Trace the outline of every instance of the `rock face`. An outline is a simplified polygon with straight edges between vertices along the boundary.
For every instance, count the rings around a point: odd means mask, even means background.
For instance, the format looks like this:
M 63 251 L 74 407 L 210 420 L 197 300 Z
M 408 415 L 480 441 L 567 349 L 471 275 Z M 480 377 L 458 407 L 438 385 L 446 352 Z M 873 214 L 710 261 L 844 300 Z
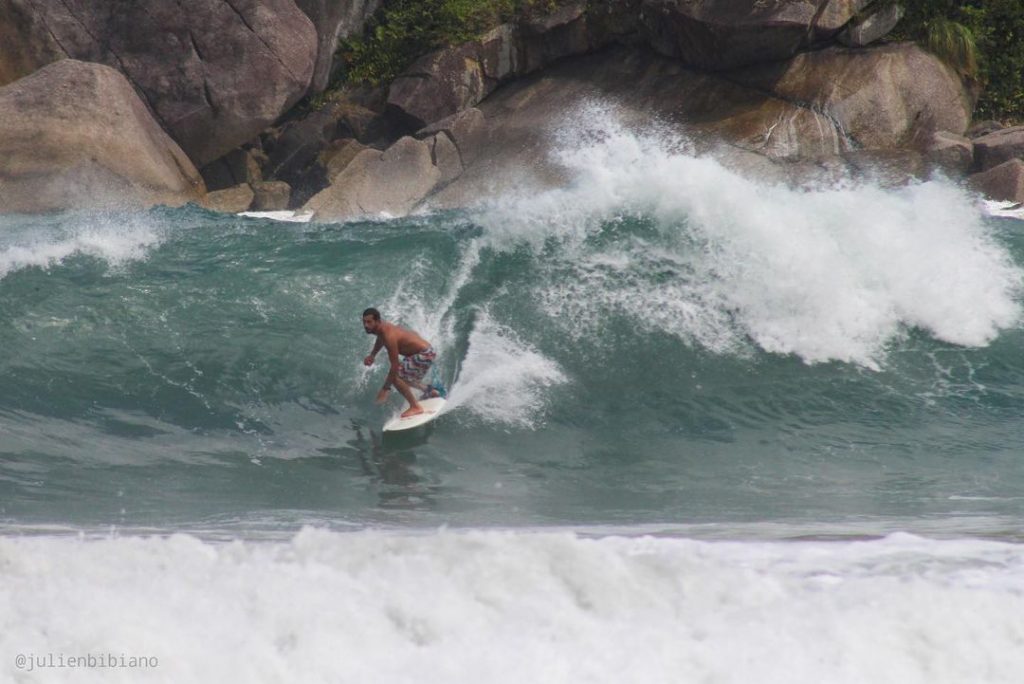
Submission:
M 103 63 L 122 71 L 148 103 L 163 126 L 196 164 L 202 166 L 249 140 L 289 109 L 307 90 L 313 75 L 318 37 L 311 21 L 289 0 L 111 0 L 102 3 L 85 0 L 0 0 L 0 34 L 11 57 L 0 57 L 0 77 L 19 77 L 63 56 Z
M 522 26 L 501 25 L 478 40 L 452 48 L 438 50 L 422 57 L 391 84 L 387 105 L 403 113 L 414 127 L 421 127 L 474 106 L 501 84 L 515 77 L 531 73 L 564 57 L 582 55 L 593 47 L 585 14 L 586 2 L 579 1 L 565 5 L 552 14 L 526 23 Z
M 968 138 L 945 131 L 936 131 L 922 144 L 922 151 L 926 162 L 934 168 L 954 177 L 962 177 L 971 167 L 974 161 L 974 146 Z
M 1012 159 L 985 171 L 972 175 L 968 180 L 971 187 L 993 199 L 1017 202 L 1024 202 L 1024 162 L 1020 159 Z
M 903 16 L 904 10 L 902 6 L 894 3 L 880 7 L 866 16 L 852 20 L 837 37 L 838 41 L 842 44 L 849 47 L 862 47 L 870 44 L 885 36 L 893 30 Z
M 799 51 L 836 37 L 842 30 L 860 42 L 875 40 L 891 30 L 899 15 L 880 11 L 864 20 L 854 19 L 872 0 L 635 0 L 614 0 L 590 5 L 581 1 L 567 3 L 548 15 L 517 25 L 502 26 L 477 41 L 434 52 L 421 58 L 391 85 L 387 104 L 405 114 L 412 127 L 423 126 L 477 104 L 501 84 L 515 77 L 530 74 L 563 58 L 582 55 L 612 43 L 648 45 L 658 53 L 700 70 L 729 71 L 765 64 L 758 88 L 772 93 L 771 80 L 780 77 L 780 64 L 791 65 L 790 78 L 821 68 L 841 69 L 856 66 L 865 77 L 871 68 L 892 68 L 892 64 L 835 58 L 794 65 L 791 59 Z M 902 80 L 910 69 L 935 66 L 920 60 L 893 77 Z M 817 121 L 799 122 L 798 126 L 817 126 Z M 900 63 L 906 58 L 900 54 L 892 63 Z M 862 82 L 851 86 L 863 91 Z
M 0 89 L 0 212 L 41 212 L 71 208 L 108 208 L 141 207 L 157 204 L 179 205 L 200 199 L 205 192 L 200 175 L 184 153 L 157 124 L 128 81 L 118 71 L 102 65 L 63 59 Z
M 50 37 L 41 13 L 36 12 L 33 4 L 24 0 L 0 0 L 0 44 L 3 48 L 0 52 L 0 87 L 30 74 L 42 66 L 66 57 L 66 53 L 55 40 Z M 47 35 L 47 40 L 38 38 Z
M 971 144 L 960 136 L 969 120 L 968 100 L 957 78 L 931 56 L 910 45 L 896 45 L 879 51 L 830 50 L 796 57 L 773 68 L 753 68 L 717 75 L 693 71 L 643 50 L 621 48 L 559 64 L 530 79 L 518 81 L 494 93 L 478 106 L 485 120 L 473 136 L 455 140 L 467 171 L 426 201 L 433 206 L 451 207 L 471 204 L 500 185 L 513 183 L 541 189 L 567 180 L 548 154 L 552 144 L 547 132 L 578 110 L 578 103 L 596 99 L 611 103 L 619 116 L 642 125 L 653 119 L 676 127 L 699 147 L 764 178 L 803 181 L 805 177 L 824 179 L 852 171 L 890 184 L 940 168 L 948 172 L 962 172 L 971 161 Z
M 329 83 L 335 53 L 340 39 L 359 33 L 363 28 L 368 18 L 380 8 L 381 0 L 295 0 L 299 8 L 309 17 L 316 29 L 317 35 L 317 58 L 309 90 L 312 94 L 322 92 Z
M 465 103 L 483 98 L 484 78 L 471 79 L 470 97 L 442 100 L 411 95 L 409 101 L 422 107 L 416 120 L 427 120 L 454 109 L 464 109 L 420 130 L 415 136 L 431 144 L 432 165 L 420 165 L 427 175 L 418 185 L 405 175 L 401 186 L 425 193 L 419 201 L 406 194 L 403 202 L 389 203 L 388 213 L 423 202 L 432 207 L 466 206 L 511 185 L 530 190 L 564 184 L 569 177 L 551 156 L 553 128 L 571 126 L 581 117 L 580 103 L 598 101 L 615 110 L 616 116 L 633 125 L 668 125 L 690 138 L 699 151 L 714 153 L 725 162 L 777 182 L 802 182 L 851 172 L 893 185 L 938 169 L 958 175 L 970 166 L 974 146 L 961 135 L 969 122 L 970 100 L 957 76 L 931 55 L 910 44 L 897 44 L 871 50 L 834 48 L 797 55 L 786 61 L 713 74 L 688 69 L 677 60 L 662 57 L 642 48 L 620 47 L 551 65 L 537 75 L 507 84 L 471 108 Z M 318 215 L 341 219 L 351 210 L 362 216 L 367 204 L 348 201 L 319 206 Z M 353 163 L 334 182 L 335 186 L 358 183 Z M 463 47 L 462 52 L 448 51 L 447 59 L 479 54 L 479 46 Z M 322 194 L 349 197 L 354 190 L 341 187 Z M 440 64 L 438 52 L 429 64 Z M 457 157 L 460 164 L 443 162 Z
M 248 210 L 251 206 L 255 195 L 251 186 L 244 183 L 236 186 L 208 193 L 203 203 L 205 207 L 223 213 L 239 213 Z
M 502 80 L 515 73 L 518 66 L 518 52 L 515 46 L 516 34 L 507 26 L 499 32 L 494 32 L 483 41 L 468 43 L 455 49 L 438 50 L 419 59 L 401 76 L 390 85 L 387 105 L 403 113 L 413 127 L 420 127 L 474 106 Z
M 109 65 L 124 73 L 161 124 L 200 166 L 211 190 L 234 189 L 217 201 L 244 204 L 244 185 L 253 191 L 253 207 L 306 206 L 324 220 L 410 212 L 426 201 L 440 207 L 469 202 L 512 178 L 523 186 L 546 187 L 566 181 L 565 170 L 550 159 L 552 125 L 577 126 L 581 102 L 603 102 L 632 124 L 674 128 L 728 164 L 779 182 L 803 182 L 801 174 L 827 182 L 851 171 L 896 183 L 940 169 L 951 174 L 993 167 L 1024 152 L 1018 131 L 997 131 L 973 143 L 963 138 L 974 103 L 957 75 L 932 55 L 909 43 L 863 48 L 888 32 L 899 18 L 899 5 L 872 0 L 577 0 L 538 4 L 518 23 L 500 26 L 474 41 L 424 55 L 386 89 L 351 84 L 324 97 L 319 108 L 279 118 L 303 94 L 320 91 L 329 80 L 337 37 L 360 30 L 381 0 L 111 0 L 0 0 L 0 80 L 16 78 L 66 54 Z
M 962 135 L 970 121 L 972 102 L 957 75 L 937 58 L 911 43 L 899 43 L 868 50 L 833 48 L 800 54 L 787 62 L 729 73 L 730 79 L 756 89 L 771 92 L 783 100 L 802 103 L 828 116 L 856 145 L 866 148 L 885 148 L 909 144 L 935 130 L 943 130 Z
M 313 211 L 315 220 L 326 221 L 380 215 L 398 216 L 408 214 L 441 180 L 442 172 L 433 162 L 431 144 L 405 136 L 383 153 L 368 149 L 359 153 L 334 180 L 333 184 L 312 198 L 304 208 Z
M 979 170 L 987 170 L 1015 158 L 1024 158 L 1024 126 L 1017 126 L 991 132 L 974 140 Z
M 695 2 L 688 0 L 644 0 L 641 18 L 651 46 L 661 54 L 682 60 L 685 64 L 709 70 L 731 69 L 762 62 L 788 59 L 800 49 L 834 36 L 870 0 L 760 0 L 756 1 L 714 0 Z

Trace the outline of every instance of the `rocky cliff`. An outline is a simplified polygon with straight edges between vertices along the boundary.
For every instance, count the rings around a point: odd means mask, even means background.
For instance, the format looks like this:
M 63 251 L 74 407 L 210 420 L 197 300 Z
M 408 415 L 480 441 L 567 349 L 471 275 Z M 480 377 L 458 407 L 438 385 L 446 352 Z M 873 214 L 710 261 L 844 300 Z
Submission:
M 628 120 L 672 126 L 690 139 L 701 152 L 715 154 L 751 174 L 791 183 L 869 173 L 888 183 L 940 172 L 957 177 L 972 173 L 972 186 L 1000 198 L 1024 200 L 1020 177 L 1022 130 L 975 129 L 967 136 L 974 101 L 957 73 L 916 45 L 883 41 L 899 18 L 899 5 L 869 0 L 596 0 L 559 3 L 551 12 L 495 27 L 477 40 L 427 53 L 383 88 L 348 87 L 324 97 L 323 108 L 291 110 L 306 95 L 321 92 L 329 81 L 337 37 L 359 33 L 378 0 L 113 0 L 102 4 L 71 0 L 0 0 L 0 102 L 25 102 L 24 84 L 61 60 L 100 64 L 119 74 L 138 102 L 130 106 L 137 127 L 162 129 L 168 140 L 146 134 L 164 153 L 139 154 L 135 166 L 113 160 L 83 165 L 67 152 L 78 147 L 86 158 L 97 128 L 123 126 L 90 97 L 64 89 L 53 92 L 63 114 L 57 121 L 39 116 L 42 138 L 61 137 L 67 145 L 31 145 L 24 127 L 0 124 L 0 147 L 19 150 L 0 164 L 0 211 L 39 211 L 80 206 L 77 194 L 43 193 L 48 200 L 35 202 L 29 167 L 49 168 L 44 180 L 74 176 L 79 187 L 122 182 L 128 187 L 177 188 L 173 192 L 135 193 L 140 202 L 178 202 L 204 195 L 194 168 L 200 168 L 210 193 L 209 205 L 224 209 L 306 207 L 324 221 L 369 214 L 402 214 L 424 206 L 466 206 L 510 178 L 540 187 L 564 182 L 564 175 L 549 153 L 551 127 L 576 113 L 582 101 L 601 101 Z M 165 159 L 173 159 L 180 176 L 170 180 Z M 84 126 L 72 135 L 66 122 L 75 119 Z M 126 158 L 133 155 L 123 144 L 113 150 Z

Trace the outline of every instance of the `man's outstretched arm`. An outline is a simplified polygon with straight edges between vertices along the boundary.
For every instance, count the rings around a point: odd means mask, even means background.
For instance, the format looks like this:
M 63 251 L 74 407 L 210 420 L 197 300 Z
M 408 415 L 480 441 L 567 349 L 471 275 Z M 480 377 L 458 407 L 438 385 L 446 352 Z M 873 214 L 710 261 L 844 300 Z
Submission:
M 371 352 L 364 360 L 364 365 L 368 366 L 372 365 L 377 354 L 383 346 L 383 341 L 381 336 L 378 336 L 374 344 L 373 348 Z

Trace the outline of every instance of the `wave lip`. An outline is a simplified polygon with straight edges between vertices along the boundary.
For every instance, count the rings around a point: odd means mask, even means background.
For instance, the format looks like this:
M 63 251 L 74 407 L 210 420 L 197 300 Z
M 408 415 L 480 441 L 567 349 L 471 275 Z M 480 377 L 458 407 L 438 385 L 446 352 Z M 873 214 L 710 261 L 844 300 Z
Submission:
M 973 197 L 948 182 L 936 180 L 894 189 L 857 185 L 796 189 L 742 177 L 711 158 L 693 154 L 684 140 L 663 131 L 631 132 L 607 108 L 586 110 L 562 131 L 557 158 L 575 180 L 571 187 L 528 197 L 509 197 L 495 203 L 482 217 L 496 245 L 526 244 L 539 254 L 555 240 L 566 262 L 631 260 L 635 266 L 659 250 L 684 266 L 675 281 L 642 277 L 629 284 L 608 271 L 576 269 L 594 298 L 580 305 L 578 292 L 546 291 L 548 305 L 565 307 L 586 318 L 602 319 L 608 300 L 643 302 L 655 297 L 655 309 L 664 310 L 659 291 L 668 292 L 679 315 L 662 324 L 663 331 L 717 350 L 735 350 L 745 338 L 770 353 L 792 354 L 809 363 L 841 361 L 878 369 L 889 346 L 915 328 L 941 341 L 964 346 L 984 346 L 1020 321 L 1020 296 L 1024 273 L 996 239 Z M 625 223 L 653 226 L 654 234 L 630 241 L 600 240 Z M 724 339 L 722 321 L 728 321 L 732 341 Z

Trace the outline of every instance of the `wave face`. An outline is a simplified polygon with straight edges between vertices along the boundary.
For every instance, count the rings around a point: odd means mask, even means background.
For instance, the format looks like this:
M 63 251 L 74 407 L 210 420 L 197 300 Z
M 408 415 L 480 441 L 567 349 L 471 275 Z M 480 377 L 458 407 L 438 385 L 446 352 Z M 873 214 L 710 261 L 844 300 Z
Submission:
M 1024 481 L 1019 456 L 1024 398 L 1020 295 L 1024 246 L 1019 223 L 985 218 L 965 192 L 940 180 L 890 190 L 859 184 L 797 190 L 749 181 L 658 130 L 636 133 L 598 111 L 562 131 L 559 160 L 576 181 L 561 191 L 496 196 L 480 210 L 338 225 L 303 225 L 214 215 L 192 208 L 141 214 L 0 219 L 0 514 L 11 524 L 153 524 L 322 519 L 359 524 L 606 524 L 947 519 L 996 528 L 1021 516 Z M 426 434 L 382 440 L 378 428 L 397 406 L 372 405 L 384 369 L 360 364 L 371 344 L 358 319 L 367 305 L 420 332 L 440 350 L 439 377 L 451 386 L 450 411 Z

